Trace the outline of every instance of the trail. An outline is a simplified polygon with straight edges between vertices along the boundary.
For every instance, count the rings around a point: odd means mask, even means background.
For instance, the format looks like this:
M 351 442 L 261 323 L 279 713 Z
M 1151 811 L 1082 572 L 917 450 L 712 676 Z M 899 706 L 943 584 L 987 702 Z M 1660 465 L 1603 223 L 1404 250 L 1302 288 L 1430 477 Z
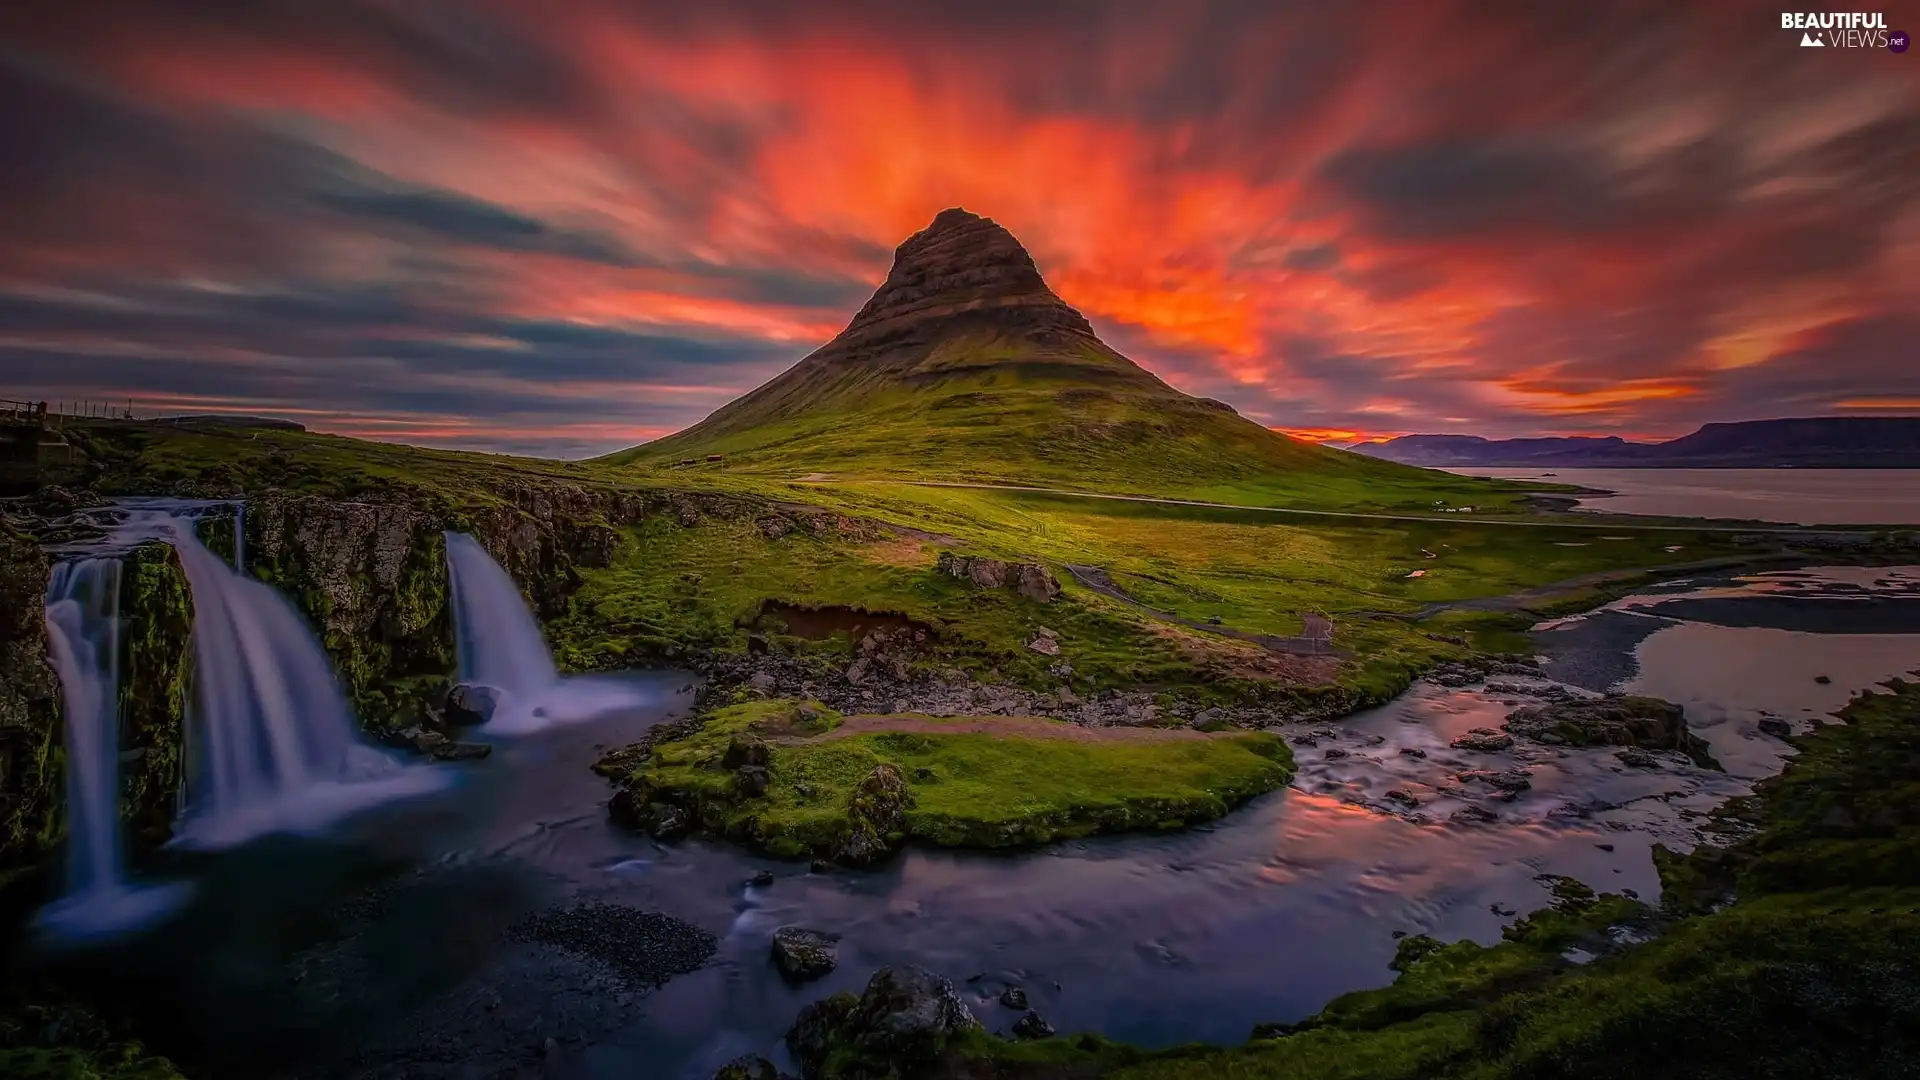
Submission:
M 1703 525 L 1642 524 L 1631 515 L 1610 515 L 1607 519 L 1584 522 L 1477 516 L 1471 514 L 1425 515 L 1258 506 L 1146 496 L 1099 493 L 1039 486 L 919 480 L 837 480 L 819 472 L 796 478 L 790 482 L 819 484 L 870 483 L 1047 494 L 1066 497 L 1253 512 L 1306 517 L 1416 522 L 1420 523 L 1575 529 L 1631 529 L 1670 532 L 1821 536 L 1854 535 L 1874 531 L 1760 523 L 1745 525 Z

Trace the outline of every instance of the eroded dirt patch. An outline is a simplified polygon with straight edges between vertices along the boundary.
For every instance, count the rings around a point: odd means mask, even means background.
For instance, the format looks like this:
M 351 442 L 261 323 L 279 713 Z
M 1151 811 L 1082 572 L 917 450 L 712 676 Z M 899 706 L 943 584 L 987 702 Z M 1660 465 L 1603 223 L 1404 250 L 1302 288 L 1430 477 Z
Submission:
M 1255 679 L 1291 685 L 1310 686 L 1331 684 L 1336 680 L 1343 661 L 1332 655 L 1309 655 L 1275 652 L 1253 644 L 1163 623 L 1151 628 L 1155 635 L 1173 642 L 1191 662 L 1221 676 Z
M 843 632 L 856 641 L 875 631 L 905 631 L 910 635 L 923 633 L 929 638 L 935 636 L 931 626 L 896 612 L 868 612 L 845 606 L 806 607 L 779 600 L 765 600 L 751 624 L 761 630 L 781 630 L 793 636 L 815 639 L 826 639 Z

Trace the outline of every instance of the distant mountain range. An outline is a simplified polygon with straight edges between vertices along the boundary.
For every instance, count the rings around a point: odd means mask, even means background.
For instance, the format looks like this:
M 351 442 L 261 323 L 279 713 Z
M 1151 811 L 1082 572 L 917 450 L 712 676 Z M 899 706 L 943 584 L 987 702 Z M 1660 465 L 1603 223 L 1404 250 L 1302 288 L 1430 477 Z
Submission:
M 1761 468 L 1772 467 L 1833 468 L 1920 468 L 1920 416 L 1904 417 L 1800 418 L 1709 424 L 1682 438 L 1656 443 L 1632 443 L 1617 437 L 1579 437 L 1494 440 L 1468 435 L 1413 435 L 1350 446 L 1352 452 L 1405 464 L 1439 468 L 1464 466 L 1515 467 Z

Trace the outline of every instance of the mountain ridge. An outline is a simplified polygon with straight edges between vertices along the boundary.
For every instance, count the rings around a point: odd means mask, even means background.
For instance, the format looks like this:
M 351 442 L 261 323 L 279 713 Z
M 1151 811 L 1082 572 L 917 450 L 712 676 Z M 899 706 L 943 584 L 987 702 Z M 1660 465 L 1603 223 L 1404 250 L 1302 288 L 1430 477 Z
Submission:
M 1424 467 L 1516 467 L 1713 468 L 1815 467 L 1836 468 L 1920 468 L 1920 416 L 1900 417 L 1798 417 L 1710 423 L 1685 436 L 1657 443 L 1633 443 L 1617 437 L 1573 437 L 1496 440 L 1470 435 L 1409 435 L 1382 442 L 1356 444 L 1346 449 L 1364 456 Z

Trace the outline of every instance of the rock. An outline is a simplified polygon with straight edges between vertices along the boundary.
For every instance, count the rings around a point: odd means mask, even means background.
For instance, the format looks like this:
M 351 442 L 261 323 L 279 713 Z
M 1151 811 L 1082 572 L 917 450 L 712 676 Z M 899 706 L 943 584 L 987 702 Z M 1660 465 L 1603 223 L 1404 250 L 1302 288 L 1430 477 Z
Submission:
M 1336 747 L 1327 749 L 1322 756 L 1326 760 L 1335 760 L 1344 759 L 1349 756 L 1349 751 Z
M 770 761 L 770 749 L 764 740 L 749 734 L 737 734 L 732 737 L 722 757 L 722 767 L 736 769 L 745 766 L 765 767 Z
M 750 688 L 764 692 L 769 692 L 776 688 L 777 682 L 775 676 L 770 672 L 764 670 L 754 672 L 747 680 L 747 684 Z
M 797 982 L 821 977 L 832 971 L 837 964 L 837 949 L 840 936 L 794 926 L 783 926 L 774 932 L 771 954 L 774 962 L 785 976 Z
M 671 804 L 649 801 L 635 793 L 632 787 L 625 787 L 616 792 L 609 802 L 609 811 L 616 823 L 661 840 L 671 840 L 684 836 L 691 828 L 691 819 L 684 810 Z
M 836 995 L 805 1007 L 786 1035 L 786 1043 L 807 1076 L 820 1076 L 831 1058 L 842 1075 L 920 1076 L 953 1036 L 979 1029 L 978 1023 L 947 979 L 915 966 L 885 968 L 876 973 L 858 999 L 850 994 Z
M 1793 733 L 1791 724 L 1783 718 L 1769 716 L 1760 718 L 1755 727 L 1762 733 L 1784 740 L 1790 738 Z
M 1428 756 L 1426 750 L 1415 747 L 1405 747 L 1398 750 L 1401 755 L 1415 758 L 1424 759 Z
M 769 887 L 775 884 L 776 878 L 773 872 L 769 870 L 761 870 L 749 882 L 752 886 L 762 888 Z
M 1479 752 L 1497 752 L 1511 749 L 1514 739 L 1509 735 L 1487 728 L 1476 728 L 1450 742 L 1451 748 Z
M 1028 998 L 1024 989 L 1018 986 L 1008 986 L 1001 993 L 998 1000 L 1005 1007 L 1016 1010 L 1026 1010 L 1028 1006 Z
M 1630 694 L 1593 699 L 1577 697 L 1524 707 L 1509 714 L 1503 727 L 1511 734 L 1539 741 L 1544 734 L 1556 734 L 1566 745 L 1583 746 L 1606 745 L 1636 747 L 1649 750 L 1680 750 L 1704 767 L 1716 767 L 1705 742 L 1688 730 L 1682 706 L 1660 699 Z
M 1032 651 L 1043 655 L 1052 656 L 1058 655 L 1060 650 L 1058 638 L 1044 634 L 1036 634 L 1027 644 L 1027 648 Z
M 1469 805 L 1452 814 L 1449 819 L 1450 823 L 1459 824 L 1470 824 L 1491 823 L 1498 820 L 1497 815 L 1479 806 Z
M 1650 769 L 1659 768 L 1660 764 L 1657 758 L 1649 752 L 1635 747 L 1629 747 L 1616 751 L 1615 757 L 1624 765 L 1629 767 Z
M 712 1080 L 786 1080 L 771 1061 L 757 1055 L 747 1055 L 736 1059 L 721 1067 Z
M 420 754 L 442 761 L 475 760 L 489 756 L 492 749 L 490 744 L 454 741 L 441 733 L 417 727 L 408 727 L 389 736 L 389 741 Z
M 1401 789 L 1391 789 L 1385 793 L 1385 798 L 1389 800 L 1410 808 L 1420 805 L 1418 798 L 1408 791 Z
M 911 804 L 911 793 L 897 765 L 882 762 L 856 788 L 849 809 L 849 831 L 834 854 L 836 861 L 854 866 L 866 865 L 887 854 L 904 831 L 906 810 Z
M 745 765 L 735 771 L 735 790 L 740 796 L 748 798 L 759 798 L 766 794 L 770 781 L 768 770 L 764 766 L 754 765 Z
M 1014 1034 L 1021 1039 L 1036 1039 L 1049 1037 L 1055 1034 L 1055 1028 L 1036 1012 L 1029 1011 L 1013 1025 Z
M 1015 568 L 1015 589 L 1022 596 L 1029 600 L 1040 603 L 1050 602 L 1062 590 L 1059 582 L 1045 567 L 1038 564 L 1022 563 Z
M 763 536 L 770 540 L 778 539 L 788 534 L 791 529 L 790 525 L 784 520 L 779 518 L 766 518 L 756 522 L 756 526 Z
M 835 868 L 834 864 L 828 860 L 815 858 L 809 862 L 809 873 L 822 874 L 831 873 Z
M 1814 681 L 1818 684 L 1824 685 L 1831 684 L 1832 680 L 1831 677 L 1823 674 L 1815 677 Z
M 500 692 L 493 687 L 463 683 L 454 685 L 447 693 L 443 707 L 443 716 L 447 724 L 454 726 L 472 726 L 486 723 L 498 708 Z

